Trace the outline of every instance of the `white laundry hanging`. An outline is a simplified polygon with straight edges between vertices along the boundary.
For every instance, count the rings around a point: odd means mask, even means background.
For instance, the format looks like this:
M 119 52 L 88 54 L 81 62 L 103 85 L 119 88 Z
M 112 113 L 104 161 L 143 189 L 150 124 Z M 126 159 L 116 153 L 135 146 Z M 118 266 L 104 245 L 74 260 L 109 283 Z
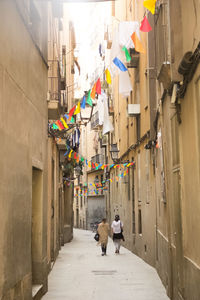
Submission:
M 120 22 L 119 27 L 119 31 L 118 38 L 119 46 L 124 47 L 122 46 L 126 46 L 127 49 L 132 48 L 134 48 L 134 45 L 132 40 L 131 37 L 135 31 L 139 39 L 140 37 L 140 27 L 139 22 L 135 21 L 122 21 L 124 22 Z
M 128 71 L 124 72 L 120 72 L 119 77 L 119 92 L 123 97 L 127 97 L 130 96 L 130 92 L 133 90 L 132 87 L 131 81 L 129 75 Z

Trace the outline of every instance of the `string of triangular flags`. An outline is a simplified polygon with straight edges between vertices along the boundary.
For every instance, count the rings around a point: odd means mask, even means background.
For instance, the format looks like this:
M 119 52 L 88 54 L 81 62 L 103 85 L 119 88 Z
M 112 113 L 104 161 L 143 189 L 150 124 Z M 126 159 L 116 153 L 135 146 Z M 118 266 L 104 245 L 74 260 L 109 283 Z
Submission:
M 85 95 L 83 96 L 81 101 L 78 102 L 78 104 L 73 106 L 70 110 L 68 114 L 64 114 L 64 117 L 62 117 L 51 125 L 52 129 L 59 130 L 63 130 L 69 128 L 68 124 L 72 124 L 76 122 L 75 121 L 73 116 L 79 114 L 81 111 L 81 109 L 85 109 L 87 103 L 91 108 L 93 105 L 93 101 L 95 98 L 96 93 L 101 96 L 101 82 L 99 77 L 87 94 L 87 99 Z M 131 39 L 135 47 L 135 50 L 140 53 L 145 53 L 142 43 L 139 38 L 136 32 L 132 32 Z M 153 14 L 155 14 L 155 8 L 157 0 L 144 0 L 143 3 L 144 7 L 148 10 Z M 143 20 L 141 22 L 140 31 L 148 33 L 152 30 L 145 13 Z M 122 61 L 116 56 L 113 60 L 114 65 L 119 68 L 120 71 L 125 72 L 128 70 Z M 111 73 L 108 66 L 105 71 L 106 83 L 111 84 L 112 82 Z M 128 50 L 126 46 L 123 46 L 121 51 L 124 51 L 127 63 L 131 61 L 131 57 Z
M 75 151 L 72 149 L 67 145 L 67 150 L 64 154 L 65 157 L 66 155 L 69 159 L 74 158 L 78 164 L 80 161 L 87 166 L 92 169 L 98 170 L 101 169 L 103 170 L 108 167 L 109 168 L 122 168 L 126 167 L 129 168 L 129 167 L 134 165 L 134 162 L 129 162 L 122 164 L 105 164 L 93 163 L 93 162 L 88 160 L 81 156 Z

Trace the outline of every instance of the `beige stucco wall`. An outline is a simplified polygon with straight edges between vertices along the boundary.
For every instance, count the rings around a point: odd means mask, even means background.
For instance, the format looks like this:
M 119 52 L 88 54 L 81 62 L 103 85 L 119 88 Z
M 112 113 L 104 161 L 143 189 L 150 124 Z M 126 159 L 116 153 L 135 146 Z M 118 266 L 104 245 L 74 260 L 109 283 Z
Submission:
M 0 116 L 1 120 L 0 131 L 1 140 L 0 155 L 0 172 L 1 176 L 0 193 L 0 209 L 1 213 L 0 224 L 1 228 L 0 239 L 0 258 L 1 262 L 0 271 L 0 296 L 3 299 L 16 299 L 17 297 L 27 299 L 31 299 L 32 280 L 31 275 L 32 268 L 31 263 L 31 233 L 32 211 L 32 168 L 33 166 L 41 170 L 43 179 L 42 200 L 41 207 L 43 216 L 40 220 L 40 233 L 42 237 L 42 242 L 40 246 L 40 252 L 37 258 L 38 270 L 40 274 L 37 279 L 38 283 L 45 284 L 46 280 L 46 272 L 45 268 L 46 256 L 46 235 L 44 234 L 46 227 L 46 202 L 47 198 L 46 189 L 47 180 L 46 163 L 47 125 L 47 106 L 46 102 L 47 80 L 47 67 L 35 46 L 17 11 L 16 7 L 13 1 L 1 1 L 0 6 L 0 43 L 4 46 L 0 48 Z

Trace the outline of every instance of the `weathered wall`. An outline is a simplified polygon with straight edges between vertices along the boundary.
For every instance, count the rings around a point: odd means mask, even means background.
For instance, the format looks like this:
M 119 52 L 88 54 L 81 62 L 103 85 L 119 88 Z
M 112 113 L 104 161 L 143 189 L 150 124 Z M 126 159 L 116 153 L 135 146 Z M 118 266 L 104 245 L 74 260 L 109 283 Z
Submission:
M 46 102 L 47 80 L 47 67 L 24 24 L 16 8 L 14 1 L 0 1 L 0 43 L 4 46 L 0 48 L 0 117 L 1 121 L 0 128 L 1 143 L 0 152 L 0 174 L 1 178 L 0 189 L 0 209 L 1 213 L 0 222 L 1 231 L 0 236 L 0 258 L 1 262 L 0 271 L 0 297 L 7 300 L 12 299 L 31 299 L 32 279 L 31 236 L 32 226 L 32 167 L 39 169 L 42 175 L 42 195 L 40 204 L 42 212 L 42 217 L 40 220 L 40 237 L 41 242 L 38 256 L 36 262 L 40 276 L 36 278 L 37 283 L 46 285 L 46 263 L 47 259 L 46 248 L 46 235 L 44 234 L 46 229 L 46 202 L 47 198 L 46 189 L 47 181 L 46 162 L 47 106 Z

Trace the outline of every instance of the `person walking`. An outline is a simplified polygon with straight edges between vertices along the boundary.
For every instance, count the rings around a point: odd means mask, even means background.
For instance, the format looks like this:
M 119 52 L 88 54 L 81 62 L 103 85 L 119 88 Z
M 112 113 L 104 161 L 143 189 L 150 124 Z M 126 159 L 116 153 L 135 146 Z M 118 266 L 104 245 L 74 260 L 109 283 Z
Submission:
M 109 228 L 109 224 L 106 222 L 106 218 L 103 218 L 101 223 L 98 226 L 97 233 L 98 231 L 99 237 L 99 244 L 101 244 L 102 254 L 102 256 L 106 255 L 107 246 L 108 240 Z
M 124 240 L 123 233 L 123 224 L 120 219 L 119 215 L 117 215 L 116 214 L 115 219 L 112 223 L 111 228 L 112 228 L 113 240 L 115 247 L 115 253 L 119 254 L 120 246 L 121 239 Z

